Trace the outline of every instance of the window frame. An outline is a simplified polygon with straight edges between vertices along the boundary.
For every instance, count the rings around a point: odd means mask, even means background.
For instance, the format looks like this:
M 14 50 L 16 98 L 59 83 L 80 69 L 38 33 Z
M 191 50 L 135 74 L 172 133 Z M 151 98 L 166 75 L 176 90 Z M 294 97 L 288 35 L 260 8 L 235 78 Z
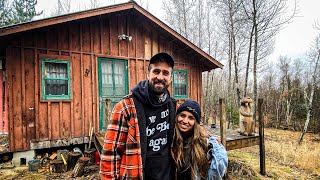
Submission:
M 41 61 L 41 88 L 42 95 L 41 99 L 44 100 L 71 100 L 72 98 L 72 93 L 71 88 L 72 84 L 71 79 L 71 61 L 69 60 L 64 59 L 46 58 L 42 58 Z M 46 85 L 45 81 L 49 79 L 54 80 L 62 80 L 58 78 L 46 78 L 45 71 L 45 63 L 54 63 L 67 64 L 67 74 L 68 74 L 66 79 L 63 79 L 64 80 L 67 80 L 68 82 L 68 95 L 46 95 L 46 89 L 45 85 Z
M 173 82 L 172 86 L 173 90 L 173 97 L 176 98 L 187 98 L 189 97 L 188 84 L 189 74 L 188 70 L 173 70 L 173 79 L 172 83 Z M 186 74 L 186 84 L 185 82 L 186 88 L 186 95 L 176 95 L 176 92 L 175 85 L 179 84 L 183 84 L 181 83 L 176 83 L 175 80 L 176 72 L 185 72 Z

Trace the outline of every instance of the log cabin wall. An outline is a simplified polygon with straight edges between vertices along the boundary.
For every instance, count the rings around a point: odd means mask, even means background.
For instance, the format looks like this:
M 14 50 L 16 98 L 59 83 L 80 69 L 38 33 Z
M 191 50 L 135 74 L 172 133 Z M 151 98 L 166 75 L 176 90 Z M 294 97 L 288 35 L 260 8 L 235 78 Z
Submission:
M 148 61 L 150 57 L 158 52 L 169 52 L 175 60 L 175 69 L 188 70 L 188 97 L 201 102 L 201 66 L 197 63 L 198 57 L 190 53 L 186 46 L 169 35 L 142 16 L 131 10 L 127 10 L 70 22 L 27 31 L 13 35 L 9 39 L 6 51 L 6 89 L 5 99 L 8 103 L 10 146 L 10 151 L 22 151 L 30 149 L 36 149 L 88 142 L 89 127 L 91 123 L 95 132 L 99 131 L 98 59 L 98 57 L 104 57 L 128 60 L 129 90 L 141 80 L 146 79 Z M 70 61 L 71 71 L 71 100 L 44 100 L 42 97 L 41 58 L 50 58 Z M 132 41 L 123 41 L 118 39 L 119 34 L 128 34 L 132 36 Z M 172 92 L 172 86 L 168 90 Z

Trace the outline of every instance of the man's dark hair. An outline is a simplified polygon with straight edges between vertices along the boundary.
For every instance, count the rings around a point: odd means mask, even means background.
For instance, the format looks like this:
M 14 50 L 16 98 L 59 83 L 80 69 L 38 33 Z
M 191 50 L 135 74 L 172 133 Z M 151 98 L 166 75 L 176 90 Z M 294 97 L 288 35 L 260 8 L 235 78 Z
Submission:
M 174 61 L 172 57 L 168 54 L 163 52 L 161 53 L 159 53 L 153 56 L 150 60 L 148 68 L 148 72 L 150 72 L 151 68 L 151 64 L 156 64 L 158 62 L 165 62 L 172 67 L 173 70 L 174 65 Z

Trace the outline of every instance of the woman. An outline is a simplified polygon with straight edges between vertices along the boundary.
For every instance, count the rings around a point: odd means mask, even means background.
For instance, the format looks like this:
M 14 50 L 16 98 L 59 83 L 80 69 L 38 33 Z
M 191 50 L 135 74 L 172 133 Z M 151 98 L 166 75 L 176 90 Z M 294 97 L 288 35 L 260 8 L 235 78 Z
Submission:
M 226 169 L 228 161 L 227 158 L 227 154 L 223 146 L 217 142 L 214 138 L 208 136 L 205 132 L 206 130 L 200 126 L 201 111 L 200 106 L 196 101 L 190 100 L 186 100 L 177 110 L 175 133 L 173 148 L 173 155 L 177 165 L 177 179 L 180 180 L 220 179 L 221 179 Z

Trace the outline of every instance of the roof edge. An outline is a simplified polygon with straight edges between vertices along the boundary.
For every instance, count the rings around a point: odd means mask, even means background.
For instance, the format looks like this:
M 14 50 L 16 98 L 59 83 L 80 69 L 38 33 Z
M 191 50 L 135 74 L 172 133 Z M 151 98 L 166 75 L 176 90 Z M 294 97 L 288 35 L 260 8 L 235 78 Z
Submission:
M 125 10 L 131 9 L 133 8 L 135 3 L 133 2 L 125 2 L 127 3 L 118 4 L 94 9 L 77 12 L 72 13 L 59 16 L 52 17 L 29 22 L 22 23 L 0 28 L 0 37 L 3 36 L 21 32 L 29 30 L 48 26 L 56 24 L 58 24 L 75 20 L 82 19 L 94 16 Z

